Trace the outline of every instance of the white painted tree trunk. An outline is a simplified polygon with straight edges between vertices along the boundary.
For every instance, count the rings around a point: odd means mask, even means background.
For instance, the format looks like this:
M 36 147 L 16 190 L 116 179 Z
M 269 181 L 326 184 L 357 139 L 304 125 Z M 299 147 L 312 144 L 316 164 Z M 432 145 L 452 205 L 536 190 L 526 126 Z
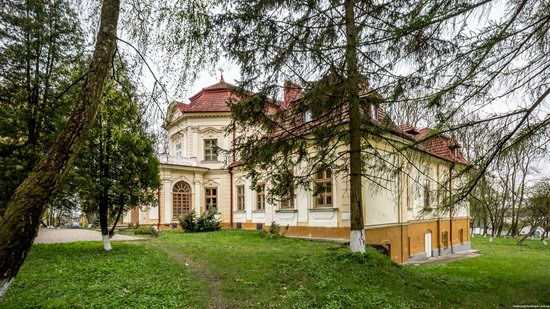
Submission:
M 6 293 L 13 280 L 13 278 L 9 278 L 11 279 L 4 280 L 1 282 L 0 283 L 0 300 L 2 300 Z
M 546 247 L 548 244 L 549 243 L 545 240 L 543 240 L 542 242 Z
M 351 230 L 350 235 L 350 246 L 351 252 L 357 252 L 364 253 L 365 251 L 365 240 L 364 231 L 363 229 L 361 230 Z
M 109 235 L 102 235 L 103 242 L 103 246 L 106 251 L 110 251 L 112 248 L 110 242 Z
M 493 240 L 493 237 L 491 236 L 489 240 L 489 242 L 491 242 L 492 244 Z

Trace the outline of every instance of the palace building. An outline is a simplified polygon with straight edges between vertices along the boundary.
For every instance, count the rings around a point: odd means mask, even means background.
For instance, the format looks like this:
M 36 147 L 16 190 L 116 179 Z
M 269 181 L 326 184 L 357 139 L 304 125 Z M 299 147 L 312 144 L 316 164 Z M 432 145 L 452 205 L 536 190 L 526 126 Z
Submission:
M 332 174 L 329 170 L 316 173 L 314 181 L 330 188 L 319 196 L 314 196 L 312 190 L 297 188 L 292 199 L 273 203 L 266 197 L 265 186 L 258 186 L 253 190 L 250 182 L 239 169 L 239 165 L 219 153 L 217 149 L 232 149 L 233 136 L 225 133 L 225 127 L 229 125 L 231 117 L 228 101 L 233 95 L 230 90 L 232 86 L 224 81 L 222 76 L 220 82 L 205 88 L 190 98 L 190 103 L 173 102 L 168 108 L 165 127 L 169 141 L 169 154 L 160 156 L 161 165 L 160 170 L 161 185 L 157 206 L 140 209 L 136 209 L 125 215 L 124 221 L 142 225 L 155 225 L 162 229 L 178 228 L 179 217 L 193 210 L 200 214 L 211 208 L 215 208 L 224 228 L 261 229 L 275 222 L 284 227 L 289 226 L 286 235 L 306 238 L 349 239 L 350 225 L 349 186 L 344 177 Z M 405 124 L 388 130 L 388 134 L 401 142 L 414 144 L 419 141 L 415 146 L 419 168 L 410 168 L 411 177 L 398 175 L 395 188 L 390 190 L 381 188 L 375 189 L 365 180 L 363 187 L 363 200 L 366 243 L 384 247 L 392 260 L 401 263 L 462 251 L 470 249 L 470 233 L 469 206 L 466 200 L 455 204 L 452 212 L 438 209 L 438 204 L 442 202 L 444 193 L 437 189 L 438 184 L 446 183 L 446 190 L 451 191 L 460 185 L 458 181 L 445 181 L 466 167 L 468 163 L 461 154 L 459 146 L 453 139 L 442 135 L 426 140 L 431 131 L 427 128 L 418 130 Z M 294 88 L 285 86 L 285 101 L 296 99 L 299 95 Z M 386 117 L 381 109 L 376 112 Z M 435 210 L 426 212 L 427 207 Z

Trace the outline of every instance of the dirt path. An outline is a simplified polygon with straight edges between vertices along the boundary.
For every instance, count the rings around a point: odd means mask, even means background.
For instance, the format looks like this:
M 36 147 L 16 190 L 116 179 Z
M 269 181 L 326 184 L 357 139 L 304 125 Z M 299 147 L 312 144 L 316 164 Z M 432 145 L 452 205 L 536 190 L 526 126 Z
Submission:
M 211 296 L 208 307 L 211 308 L 231 308 L 226 299 L 224 298 L 220 288 L 221 284 L 221 280 L 214 275 L 210 271 L 206 266 L 191 259 L 190 256 L 182 253 L 176 252 L 169 246 L 156 243 L 150 245 L 165 252 L 168 256 L 182 264 L 186 268 L 191 268 L 198 278 L 207 282 L 211 288 L 210 290 Z
M 102 241 L 101 233 L 97 231 L 93 230 L 81 229 L 46 229 L 40 228 L 34 243 L 65 243 L 81 241 Z M 111 239 L 111 241 L 121 241 L 144 240 L 144 238 L 117 234 L 115 234 Z

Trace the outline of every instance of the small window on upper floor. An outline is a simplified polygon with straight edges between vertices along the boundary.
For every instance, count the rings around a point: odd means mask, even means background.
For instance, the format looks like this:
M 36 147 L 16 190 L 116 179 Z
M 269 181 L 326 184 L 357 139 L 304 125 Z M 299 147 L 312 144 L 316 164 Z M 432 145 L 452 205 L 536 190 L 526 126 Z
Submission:
M 375 103 L 371 103 L 373 102 L 369 103 L 369 109 L 370 115 L 372 118 L 373 119 L 378 120 L 378 105 Z
M 176 144 L 176 157 L 180 157 L 184 156 L 181 154 L 183 154 L 182 149 L 182 145 L 183 144 L 180 143 Z
M 429 179 L 425 179 L 424 188 L 424 207 L 425 209 L 429 209 L 430 207 L 430 203 L 431 195 L 430 197 L 431 191 L 431 183 Z
M 304 123 L 311 122 L 312 120 L 312 112 L 309 110 L 308 110 L 304 112 Z
M 207 161 L 218 161 L 218 154 L 217 139 L 205 139 L 204 142 L 204 160 Z
M 458 157 L 460 154 L 459 147 L 455 147 L 451 148 L 451 149 L 453 156 Z

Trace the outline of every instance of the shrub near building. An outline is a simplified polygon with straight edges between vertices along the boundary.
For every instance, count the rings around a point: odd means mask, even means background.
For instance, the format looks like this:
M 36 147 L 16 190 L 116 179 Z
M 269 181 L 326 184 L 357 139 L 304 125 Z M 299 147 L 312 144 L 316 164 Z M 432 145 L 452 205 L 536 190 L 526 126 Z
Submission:
M 216 211 L 213 207 L 198 217 L 197 217 L 194 210 L 187 214 L 179 218 L 180 224 L 183 230 L 187 232 L 203 232 L 216 231 L 221 229 L 221 222 L 216 217 Z

